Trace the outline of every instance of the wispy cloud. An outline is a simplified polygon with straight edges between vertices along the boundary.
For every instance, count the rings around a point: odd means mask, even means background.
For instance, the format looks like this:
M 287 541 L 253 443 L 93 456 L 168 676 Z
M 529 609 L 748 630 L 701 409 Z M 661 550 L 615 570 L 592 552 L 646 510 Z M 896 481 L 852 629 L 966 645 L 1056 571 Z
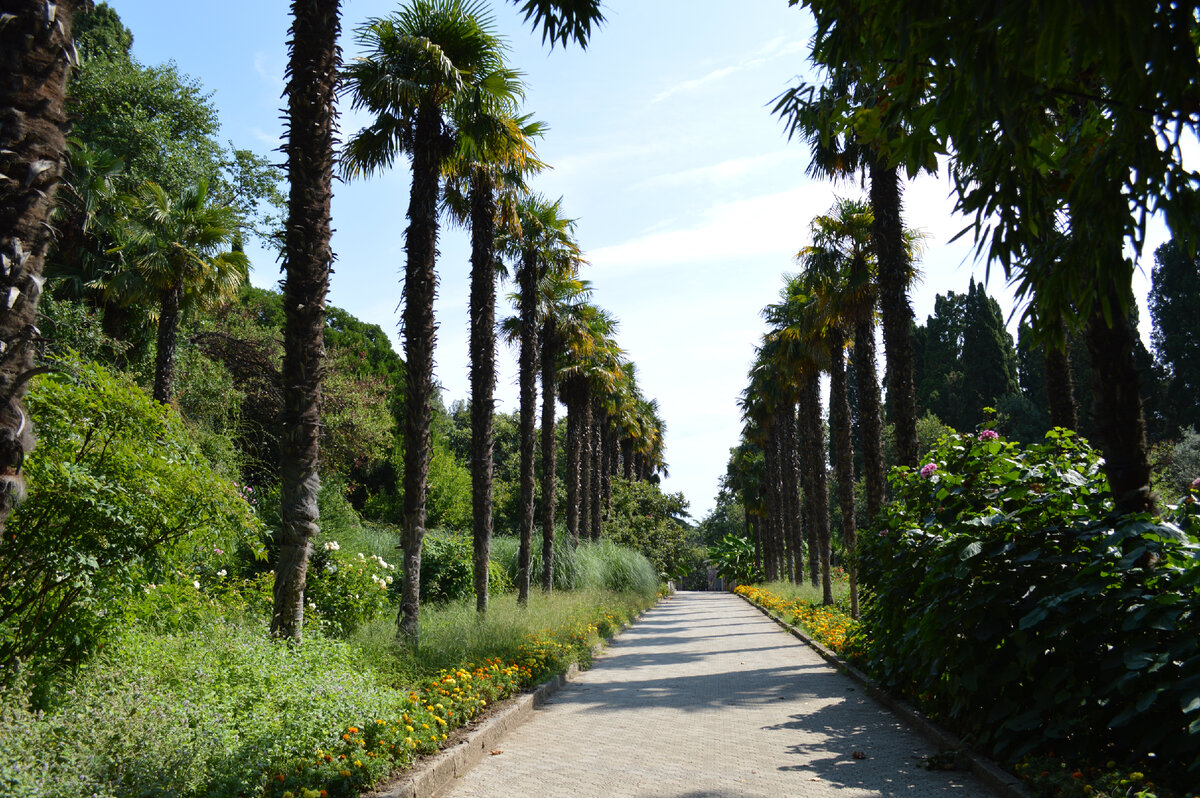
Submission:
M 766 63 L 773 59 L 807 51 L 806 43 L 790 41 L 779 35 L 761 47 L 730 65 L 713 70 L 700 77 L 683 81 L 672 86 L 652 97 L 651 103 L 659 103 L 676 94 L 691 92 L 701 87 L 721 80 L 737 73 L 749 70 Z
M 809 157 L 802 147 L 792 147 L 758 155 L 730 159 L 707 165 L 665 174 L 655 175 L 638 182 L 634 188 L 665 188 L 698 185 L 728 185 L 756 175 L 805 162 Z

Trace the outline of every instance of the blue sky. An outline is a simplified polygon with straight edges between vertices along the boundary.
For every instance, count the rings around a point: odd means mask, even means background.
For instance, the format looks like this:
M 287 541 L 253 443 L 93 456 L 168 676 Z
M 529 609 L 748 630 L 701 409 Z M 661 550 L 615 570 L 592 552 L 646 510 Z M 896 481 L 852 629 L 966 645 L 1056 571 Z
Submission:
M 667 426 L 668 490 L 684 492 L 697 519 L 710 510 L 731 448 L 742 427 L 736 402 L 764 326 L 758 311 L 776 298 L 794 254 L 808 243 L 808 222 L 831 206 L 835 196 L 859 193 L 856 182 L 833 185 L 807 178 L 804 145 L 787 142 L 781 125 L 770 113 L 770 102 L 805 71 L 810 21 L 784 0 L 671 0 L 610 0 L 605 7 L 607 22 L 587 50 L 549 48 L 524 24 L 512 3 L 492 1 L 498 29 L 511 46 L 510 62 L 527 76 L 526 109 L 551 128 L 538 151 L 554 169 L 536 178 L 534 189 L 553 198 L 561 196 L 589 263 L 582 275 L 595 285 L 594 300 L 621 319 L 618 340 L 638 367 L 643 391 L 659 400 Z M 223 123 L 222 138 L 268 156 L 279 143 L 289 4 L 259 0 L 190 3 L 143 0 L 109 0 L 135 36 L 134 56 L 147 65 L 171 60 L 211 92 Z M 404 161 L 384 176 L 335 187 L 334 212 L 336 264 L 329 301 L 389 331 L 399 352 L 397 328 L 409 175 Z M 924 176 L 906 189 L 906 223 L 928 234 L 922 282 L 914 291 L 913 305 L 919 321 L 932 312 L 934 296 L 983 278 L 983 267 L 972 262 L 969 241 L 948 242 L 966 223 L 953 215 L 946 180 Z M 467 302 L 469 242 L 465 231 L 442 228 L 436 369 L 447 403 L 467 397 Z M 393 12 L 395 2 L 351 0 L 343 3 L 344 57 L 355 56 L 354 30 L 366 19 Z M 498 396 L 505 411 L 516 409 L 516 367 L 511 351 L 500 362 Z M 255 285 L 272 286 L 280 277 L 273 253 L 253 252 Z M 340 126 L 346 136 L 367 122 L 345 103 Z M 995 274 L 987 286 L 1007 311 L 1013 303 L 1001 279 Z M 1149 234 L 1144 266 L 1165 234 L 1160 224 Z M 1145 336 L 1147 277 L 1136 278 Z

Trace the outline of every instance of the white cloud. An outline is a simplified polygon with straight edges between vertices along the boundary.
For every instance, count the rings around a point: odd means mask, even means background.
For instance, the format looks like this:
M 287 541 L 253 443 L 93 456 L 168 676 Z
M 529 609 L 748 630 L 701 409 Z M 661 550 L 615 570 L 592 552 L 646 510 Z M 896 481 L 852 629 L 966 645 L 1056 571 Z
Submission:
M 790 147 L 778 151 L 751 156 L 730 159 L 707 165 L 670 173 L 652 176 L 635 184 L 633 188 L 644 189 L 700 185 L 727 185 L 757 175 L 777 170 L 786 164 L 807 163 L 808 155 L 804 148 Z
M 737 73 L 749 70 L 762 65 L 774 59 L 807 51 L 807 45 L 802 42 L 788 41 L 782 35 L 773 39 L 750 55 L 744 56 L 730 65 L 715 69 L 698 78 L 682 81 L 660 92 L 652 98 L 651 103 L 659 103 L 676 94 L 692 92 L 702 87 Z

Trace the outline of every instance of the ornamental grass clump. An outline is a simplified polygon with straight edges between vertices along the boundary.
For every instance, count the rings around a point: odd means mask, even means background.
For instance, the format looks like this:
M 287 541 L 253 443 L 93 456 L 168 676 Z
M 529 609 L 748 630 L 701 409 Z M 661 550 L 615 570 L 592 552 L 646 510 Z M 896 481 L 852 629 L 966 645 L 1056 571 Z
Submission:
M 1114 516 L 1100 456 L 1071 432 L 1054 429 L 1041 444 L 1023 447 L 994 435 L 942 437 L 920 471 L 896 468 L 890 477 L 892 498 L 875 526 L 860 538 L 860 575 L 867 595 L 862 616 L 865 666 L 887 688 L 911 698 L 983 749 L 1007 760 L 1050 750 L 1079 761 L 1139 761 L 1150 755 L 1181 781 L 1200 777 L 1200 583 L 1200 546 L 1194 496 L 1160 516 Z

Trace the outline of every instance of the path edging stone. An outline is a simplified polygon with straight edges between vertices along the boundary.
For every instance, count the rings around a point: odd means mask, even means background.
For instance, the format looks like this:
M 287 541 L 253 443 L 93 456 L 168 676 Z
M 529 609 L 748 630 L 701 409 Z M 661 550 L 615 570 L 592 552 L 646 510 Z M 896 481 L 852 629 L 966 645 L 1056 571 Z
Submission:
M 388 780 L 374 790 L 362 793 L 363 798 L 432 798 L 444 787 L 463 775 L 493 750 L 494 746 L 510 731 L 523 723 L 566 683 L 573 680 L 582 669 L 578 662 L 572 662 L 564 673 L 555 676 L 531 690 L 505 700 L 495 712 L 482 720 L 453 745 L 416 762 L 413 767 Z M 665 598 L 661 598 L 591 648 L 591 659 L 598 657 L 613 640 L 629 628 L 647 612 L 660 604 Z
M 863 686 L 870 696 L 896 714 L 921 734 L 944 749 L 955 751 L 969 762 L 972 773 L 1005 798 L 1032 798 L 1031 793 L 1013 776 L 992 760 L 968 749 L 961 738 L 938 725 L 908 703 L 889 694 L 862 671 L 845 661 L 833 651 L 809 635 L 801 628 L 786 621 L 738 593 L 733 593 L 774 621 L 786 631 L 807 645 L 838 670 Z

